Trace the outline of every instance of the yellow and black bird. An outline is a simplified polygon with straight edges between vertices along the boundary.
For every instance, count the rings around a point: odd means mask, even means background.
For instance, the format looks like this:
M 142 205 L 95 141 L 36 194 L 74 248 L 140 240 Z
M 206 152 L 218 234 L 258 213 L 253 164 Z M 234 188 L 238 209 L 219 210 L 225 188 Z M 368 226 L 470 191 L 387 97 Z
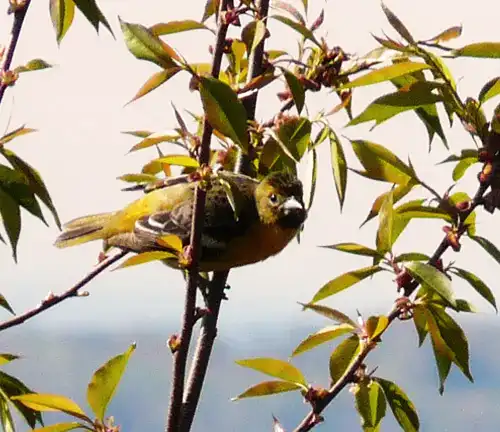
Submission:
M 286 172 L 273 172 L 260 181 L 244 175 L 221 171 L 217 175 L 207 193 L 204 226 L 202 233 L 200 271 L 220 271 L 262 261 L 284 249 L 295 236 L 307 217 L 303 199 L 302 183 L 293 175 Z M 136 253 L 155 250 L 169 250 L 157 241 L 168 234 L 178 235 L 184 247 L 189 244 L 192 218 L 195 184 L 186 175 L 167 179 L 164 187 L 153 190 L 119 211 L 81 217 L 66 223 L 64 231 L 55 242 L 56 247 L 67 247 L 95 240 L 103 240 L 105 248 L 116 247 Z M 221 179 L 232 186 L 235 205 L 229 198 L 226 190 L 221 183 Z

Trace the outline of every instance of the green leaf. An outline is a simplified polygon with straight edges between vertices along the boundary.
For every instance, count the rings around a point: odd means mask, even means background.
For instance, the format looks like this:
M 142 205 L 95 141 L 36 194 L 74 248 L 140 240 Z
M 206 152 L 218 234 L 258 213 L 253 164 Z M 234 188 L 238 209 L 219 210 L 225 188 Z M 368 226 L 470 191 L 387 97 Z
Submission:
M 500 77 L 495 77 L 486 83 L 482 88 L 478 96 L 478 101 L 482 104 L 488 100 L 500 94 Z
M 50 0 L 49 5 L 50 14 L 53 26 L 55 30 L 57 42 L 60 43 L 66 33 L 70 27 L 73 21 L 74 15 L 75 4 L 73 0 Z
M 427 288 L 437 293 L 452 306 L 456 306 L 454 295 L 451 286 L 451 282 L 445 274 L 431 265 L 418 261 L 412 261 L 405 265 L 406 269 L 410 272 L 410 274 L 420 282 Z
M 194 20 L 182 20 L 180 21 L 171 21 L 164 23 L 158 23 L 154 25 L 149 28 L 153 35 L 158 36 L 166 35 L 176 33 L 200 29 L 212 31 L 212 30 L 203 24 Z
M 120 19 L 120 24 L 124 37 L 126 45 L 129 50 L 136 58 L 152 62 L 163 68 L 168 69 L 177 66 L 176 61 L 178 57 L 174 50 L 156 36 L 147 28 L 139 24 L 134 24 L 125 22 Z
M 399 262 L 416 261 L 426 261 L 431 260 L 429 256 L 425 254 L 416 252 L 411 252 L 409 253 L 403 253 L 398 255 L 394 258 L 394 262 L 399 263 Z
M 356 243 L 337 243 L 339 244 L 327 245 L 320 247 L 332 249 L 356 255 L 359 255 L 371 257 L 381 257 L 379 251 L 370 248 Z
M 376 265 L 377 266 L 371 266 L 347 272 L 330 281 L 321 288 L 314 296 L 310 303 L 315 303 L 350 287 L 364 279 L 382 270 L 382 268 Z
M 395 213 L 408 219 L 418 218 L 423 219 L 442 219 L 446 221 L 451 222 L 452 218 L 449 213 L 445 210 L 440 208 L 427 206 L 420 204 L 420 200 L 415 201 L 411 201 L 402 205 L 395 209 Z
M 382 204 L 386 198 L 388 194 L 392 192 L 394 204 L 404 197 L 412 190 L 416 183 L 412 181 L 407 182 L 409 183 L 398 185 L 394 188 L 387 192 L 378 196 L 372 205 L 372 207 L 368 215 L 362 225 L 364 224 L 378 215 Z
M 121 133 L 129 135 L 140 138 L 145 138 L 154 133 L 154 132 L 147 130 L 136 130 L 134 131 L 122 131 Z
M 406 432 L 418 432 L 420 429 L 420 425 L 418 415 L 415 407 L 401 388 L 398 387 L 395 383 L 378 377 L 374 378 L 374 380 L 379 383 L 383 390 L 387 401 L 395 418 L 402 429 Z
M 311 183 L 309 197 L 309 199 L 307 207 L 308 212 L 311 208 L 313 204 L 314 199 L 316 190 L 317 178 L 317 165 L 318 167 L 317 158 L 317 152 L 315 147 L 311 147 L 310 154 L 311 152 L 312 158 Z
M 394 64 L 378 69 L 369 72 L 357 78 L 350 82 L 343 85 L 339 89 L 345 89 L 376 84 L 394 79 L 395 78 L 430 68 L 430 66 L 424 63 L 418 62 L 412 62 L 408 61 Z
M 454 26 L 447 29 L 441 32 L 437 35 L 432 38 L 427 40 L 426 42 L 437 44 L 451 40 L 460 37 L 462 33 L 462 25 L 458 25 L 460 26 Z
M 304 106 L 305 100 L 305 91 L 304 87 L 298 78 L 292 73 L 285 69 L 282 69 L 289 88 L 292 94 L 293 100 L 295 105 L 297 109 L 298 114 L 300 114 Z
M 386 197 L 383 202 L 379 213 L 379 226 L 377 232 L 376 240 L 377 250 L 382 256 L 391 251 L 394 240 L 393 239 L 393 222 L 394 218 L 393 203 L 393 194 L 390 192 Z
M 275 380 L 273 381 L 268 381 L 262 382 L 256 385 L 249 388 L 239 395 L 231 400 L 237 400 L 250 397 L 256 397 L 269 395 L 286 392 L 298 390 L 303 390 L 303 386 L 299 385 L 295 383 L 286 381 Z
M 419 339 L 419 347 L 421 347 L 428 333 L 427 319 L 426 310 L 425 306 L 419 304 L 415 304 L 413 311 L 413 319 L 414 323 Z
M 24 135 L 38 131 L 36 129 L 28 128 L 24 127 L 26 126 L 22 126 L 18 128 L 8 133 L 7 133 L 0 138 L 0 147 L 2 147 L 7 143 L 11 141 L 15 138 Z
M 433 87 L 429 85 L 434 83 L 429 83 L 417 82 L 407 90 L 402 90 L 382 96 L 376 99 L 361 113 L 349 122 L 348 127 L 370 121 L 375 121 L 376 126 L 399 114 L 409 110 L 415 110 L 420 107 L 427 107 L 443 100 L 442 96 L 432 92 Z
M 144 96 L 159 87 L 167 81 L 178 73 L 182 68 L 178 66 L 174 66 L 167 69 L 165 69 L 152 75 L 143 85 L 138 91 L 134 97 L 126 104 L 128 104 Z
M 447 346 L 448 346 L 453 354 L 452 360 L 469 380 L 473 383 L 473 378 L 470 371 L 469 358 L 469 348 L 467 339 L 461 327 L 455 322 L 451 316 L 447 314 L 443 308 L 439 307 L 429 306 L 429 310 L 433 315 L 440 333 Z
M 44 204 L 49 209 L 53 216 L 56 225 L 60 228 L 61 226 L 60 220 L 58 214 L 51 197 L 41 176 L 33 167 L 13 153 L 12 151 L 5 149 L 1 149 L 0 151 L 7 159 L 13 167 L 24 175 L 25 179 L 31 190 Z
M 52 67 L 52 65 L 42 59 L 32 59 L 34 60 L 30 60 L 27 64 L 23 66 L 19 66 L 14 69 L 14 71 L 18 73 L 22 73 L 32 71 L 47 69 Z
M 195 159 L 189 156 L 185 155 L 170 155 L 156 159 L 155 160 L 156 162 L 161 163 L 178 166 L 197 168 L 199 167 L 199 162 Z
M 411 44 L 415 44 L 415 41 L 412 36 L 408 30 L 397 16 L 383 3 L 381 5 L 384 12 L 388 20 L 391 25 L 399 34 L 404 39 Z
M 485 251 L 489 253 L 492 258 L 494 258 L 500 265 L 500 251 L 492 242 L 485 238 L 478 236 L 470 236 L 470 238 L 480 245 Z
M 17 260 L 17 246 L 20 234 L 21 226 L 20 208 L 16 201 L 0 187 L 0 215 L 2 218 L 3 224 L 11 245 L 14 259 Z
M 252 359 L 237 360 L 236 362 L 238 365 L 252 369 L 282 380 L 288 382 L 297 384 L 305 390 L 307 390 L 307 382 L 301 371 L 291 364 L 282 360 L 270 358 L 254 358 Z
M 360 173 L 360 174 L 373 179 L 398 184 L 408 184 L 409 180 L 417 178 L 412 168 L 403 162 L 393 153 L 385 147 L 379 144 L 364 140 L 351 140 L 354 152 L 366 171 Z
M 114 395 L 125 370 L 131 355 L 137 346 L 133 343 L 125 352 L 112 358 L 108 361 L 95 372 L 88 386 L 87 393 L 87 401 L 97 419 L 103 422 L 105 417 L 107 408 Z
M 12 354 L 5 353 L 1 353 L 3 354 L 0 354 L 0 366 L 4 365 L 12 361 L 20 358 L 20 356 Z
M 346 315 L 343 313 L 335 309 L 333 309 L 327 306 L 307 303 L 309 304 L 298 303 L 302 305 L 304 310 L 309 309 L 336 322 L 340 324 L 347 324 L 353 327 L 357 327 L 357 324 Z
M 340 141 L 333 129 L 329 129 L 329 133 L 328 135 L 330 143 L 332 172 L 333 174 L 336 190 L 340 205 L 340 209 L 342 209 L 344 203 L 347 183 L 347 164 L 344 152 Z
M 240 146 L 244 151 L 248 151 L 247 118 L 246 111 L 242 103 L 229 85 L 213 77 L 200 77 L 200 93 L 204 109 L 207 119 L 211 126 Z
M 165 251 L 149 251 L 134 255 L 123 262 L 117 267 L 114 270 L 120 269 L 137 265 L 148 263 L 154 261 L 176 259 L 177 261 L 178 257 L 174 253 Z
M 13 399 L 17 396 L 27 394 L 31 394 L 32 390 L 27 387 L 23 382 L 16 378 L 3 372 L 0 372 L 0 391 L 14 406 L 18 412 L 30 427 L 34 428 L 38 422 L 42 425 L 42 418 L 40 413 L 31 409 L 32 408 L 27 407 L 19 401 Z
M 220 0 L 207 0 L 206 5 L 205 3 L 204 13 L 201 21 L 204 22 L 209 18 L 216 13 L 219 7 Z
M 162 132 L 156 133 L 151 133 L 143 138 L 140 142 L 134 145 L 128 152 L 133 152 L 139 150 L 155 146 L 160 143 L 167 142 L 173 143 L 179 145 L 179 140 L 181 136 L 178 131 L 173 130 L 173 131 Z
M 456 57 L 465 57 L 488 58 L 500 58 L 500 42 L 484 42 L 482 43 L 475 43 L 467 45 L 459 49 L 454 50 L 450 53 Z
M 287 154 L 291 155 L 292 159 L 296 161 L 300 161 L 310 145 L 312 124 L 310 120 L 304 117 L 298 117 L 296 118 L 292 118 L 282 123 L 273 138 L 277 139 L 277 141 Z
M 84 424 L 77 422 L 66 422 L 64 423 L 58 423 L 44 427 L 35 429 L 33 432 L 64 432 L 71 431 L 77 429 L 84 429 L 88 430 L 88 426 Z
M 310 335 L 299 344 L 294 350 L 291 357 L 301 354 L 314 348 L 326 342 L 330 341 L 347 333 L 351 333 L 358 327 L 347 324 L 339 324 L 337 325 L 329 326 L 325 327 L 314 333 Z
M 372 381 L 368 384 L 364 381 L 358 384 L 355 395 L 356 408 L 361 417 L 363 430 L 372 432 L 378 430 L 380 424 L 386 413 L 386 408 L 387 404 L 384 392 L 378 382 Z
M 11 399 L 19 401 L 31 409 L 42 412 L 59 411 L 92 423 L 89 417 L 87 417 L 82 409 L 73 401 L 65 396 L 51 394 L 33 393 L 31 394 L 26 394 L 12 397 Z
M 469 167 L 478 162 L 478 159 L 475 157 L 471 158 L 469 158 L 463 159 L 457 163 L 452 173 L 452 177 L 455 182 L 462 178 L 465 173 Z
M 310 30 L 302 24 L 298 22 L 296 22 L 291 19 L 287 17 L 276 15 L 269 16 L 270 17 L 288 26 L 294 30 L 299 33 L 306 39 L 311 41 L 319 47 L 321 47 L 321 45 L 315 37 L 312 31 Z
M 247 24 L 242 31 L 242 39 L 245 44 L 248 55 L 250 58 L 250 55 L 262 41 L 264 39 L 266 32 L 266 26 L 262 20 L 258 19 Z
M 10 410 L 8 398 L 0 390 L 0 421 L 2 425 L 3 432 L 15 432 L 15 424 L 12 417 Z
M 370 316 L 366 321 L 365 327 L 367 336 L 372 340 L 376 340 L 385 330 L 389 324 L 389 319 L 385 316 Z
M 14 311 L 10 305 L 5 297 L 1 293 L 0 295 L 0 307 L 1 307 L 9 311 L 10 313 L 15 314 Z
M 157 180 L 159 179 L 155 176 L 150 174 L 144 174 L 140 173 L 142 174 L 125 174 L 116 178 L 119 180 L 130 183 L 147 183 L 152 182 Z
M 472 273 L 464 269 L 452 266 L 450 269 L 451 272 L 456 275 L 467 281 L 478 293 L 494 307 L 496 311 L 498 311 L 494 294 L 490 289 L 479 277 Z
M 337 383 L 345 373 L 360 351 L 360 341 L 358 335 L 352 335 L 340 343 L 331 354 L 329 364 L 330 375 L 332 384 Z
M 78 9 L 79 9 L 96 30 L 99 31 L 99 24 L 101 23 L 108 29 L 110 33 L 114 36 L 111 28 L 107 20 L 99 8 L 95 0 L 73 0 Z

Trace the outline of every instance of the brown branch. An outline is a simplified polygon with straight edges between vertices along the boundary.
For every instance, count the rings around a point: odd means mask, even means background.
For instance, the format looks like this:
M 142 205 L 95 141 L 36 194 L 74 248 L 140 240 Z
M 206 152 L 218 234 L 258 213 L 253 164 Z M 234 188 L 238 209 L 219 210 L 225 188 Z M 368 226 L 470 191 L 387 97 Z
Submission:
M 198 285 L 198 270 L 201 251 L 201 236 L 203 231 L 206 195 L 206 190 L 197 186 L 195 190 L 195 196 L 192 225 L 190 240 L 192 259 L 187 279 L 184 312 L 179 347 L 173 358 L 173 369 L 172 388 L 166 428 L 166 432 L 177 432 L 183 430 L 189 430 L 181 426 L 186 369 L 190 343 L 196 319 L 195 311 L 196 307 L 196 297 Z M 219 21 L 213 58 L 211 74 L 214 77 L 219 77 L 228 24 L 221 18 L 228 5 L 228 0 L 221 1 L 218 17 Z M 209 123 L 205 120 L 198 160 L 201 167 L 209 164 L 211 136 L 213 130 Z M 194 417 L 194 410 L 191 416 Z
M 19 5 L 15 6 L 13 23 L 9 40 L 7 44 L 3 59 L 0 65 L 0 105 L 6 90 L 8 85 L 3 82 L 2 77 L 10 69 L 15 51 L 20 35 L 23 23 L 30 4 L 31 0 L 25 0 L 23 1 L 18 1 Z
M 129 251 L 119 251 L 117 254 L 107 258 L 101 262 L 89 273 L 76 284 L 65 292 L 59 295 L 51 295 L 38 306 L 26 312 L 0 324 L 0 331 L 19 325 L 46 310 L 69 298 L 78 296 L 78 292 L 82 288 L 108 267 L 119 260 L 126 255 Z
M 294 430 L 294 432 L 305 432 L 311 430 L 322 421 L 320 414 L 348 384 L 354 382 L 354 378 L 357 371 L 363 363 L 369 352 L 373 350 L 376 345 L 368 342 L 361 350 L 351 365 L 337 382 L 331 387 L 323 398 L 311 402 L 312 409 L 302 421 Z M 493 164 L 493 169 L 487 181 L 480 182 L 479 186 L 472 200 L 471 205 L 466 211 L 460 212 L 460 217 L 457 229 L 458 237 L 458 241 L 466 229 L 465 220 L 478 206 L 482 205 L 484 194 L 490 186 L 500 163 L 498 160 Z M 435 266 L 447 250 L 451 245 L 446 235 L 437 247 L 428 263 Z M 402 307 L 397 304 L 388 315 L 388 324 L 380 336 L 388 329 L 390 325 L 401 313 Z M 411 280 L 407 285 L 403 287 L 405 296 L 408 297 L 418 288 L 419 282 L 415 280 Z

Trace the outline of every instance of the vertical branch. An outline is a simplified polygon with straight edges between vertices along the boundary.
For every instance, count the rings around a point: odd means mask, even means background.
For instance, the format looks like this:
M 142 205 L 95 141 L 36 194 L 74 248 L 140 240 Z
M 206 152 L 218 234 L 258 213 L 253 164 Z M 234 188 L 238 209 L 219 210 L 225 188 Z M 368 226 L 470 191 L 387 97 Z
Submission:
M 4 83 L 3 78 L 6 72 L 10 69 L 15 50 L 19 39 L 23 23 L 31 0 L 19 0 L 12 3 L 10 7 L 12 8 L 14 16 L 13 23 L 9 40 L 7 44 L 5 53 L 0 65 L 0 105 L 2 101 L 8 84 Z
M 198 283 L 198 270 L 201 251 L 201 236 L 203 231 L 206 195 L 206 190 L 197 186 L 195 190 L 195 196 L 190 241 L 192 257 L 192 262 L 188 273 L 183 317 L 179 348 L 173 356 L 173 368 L 172 389 L 168 413 L 166 432 L 174 432 L 185 430 L 180 424 L 184 391 L 185 375 L 190 342 L 195 322 L 196 298 Z M 227 7 L 227 0 L 223 0 L 220 5 L 219 16 L 219 21 L 211 73 L 215 78 L 219 75 L 228 26 L 222 18 L 221 12 L 225 11 Z M 198 160 L 201 167 L 209 163 L 212 128 L 205 119 Z
M 209 362 L 217 332 L 217 324 L 221 303 L 224 297 L 224 293 L 228 272 L 219 272 L 214 274 L 211 282 L 206 305 L 209 312 L 203 317 L 201 329 L 188 381 L 186 393 L 184 400 L 180 431 L 190 431 L 200 397 Z M 249 60 L 248 82 L 262 73 L 262 65 L 264 50 L 264 41 L 261 42 L 252 53 Z M 234 171 L 249 174 L 251 154 L 245 155 L 240 151 L 237 165 Z M 251 120 L 255 118 L 257 99 L 257 93 L 254 93 L 244 101 L 248 119 Z M 260 18 L 264 19 L 268 16 L 269 0 L 259 0 L 258 7 Z

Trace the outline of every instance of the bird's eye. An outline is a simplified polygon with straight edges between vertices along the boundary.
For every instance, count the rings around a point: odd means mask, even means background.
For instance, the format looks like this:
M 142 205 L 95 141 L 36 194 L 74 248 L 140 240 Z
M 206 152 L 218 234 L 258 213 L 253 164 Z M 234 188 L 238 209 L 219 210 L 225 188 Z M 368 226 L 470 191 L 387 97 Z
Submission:
M 278 198 L 276 194 L 271 194 L 269 197 L 269 202 L 270 200 L 271 204 L 276 204 L 278 202 Z

